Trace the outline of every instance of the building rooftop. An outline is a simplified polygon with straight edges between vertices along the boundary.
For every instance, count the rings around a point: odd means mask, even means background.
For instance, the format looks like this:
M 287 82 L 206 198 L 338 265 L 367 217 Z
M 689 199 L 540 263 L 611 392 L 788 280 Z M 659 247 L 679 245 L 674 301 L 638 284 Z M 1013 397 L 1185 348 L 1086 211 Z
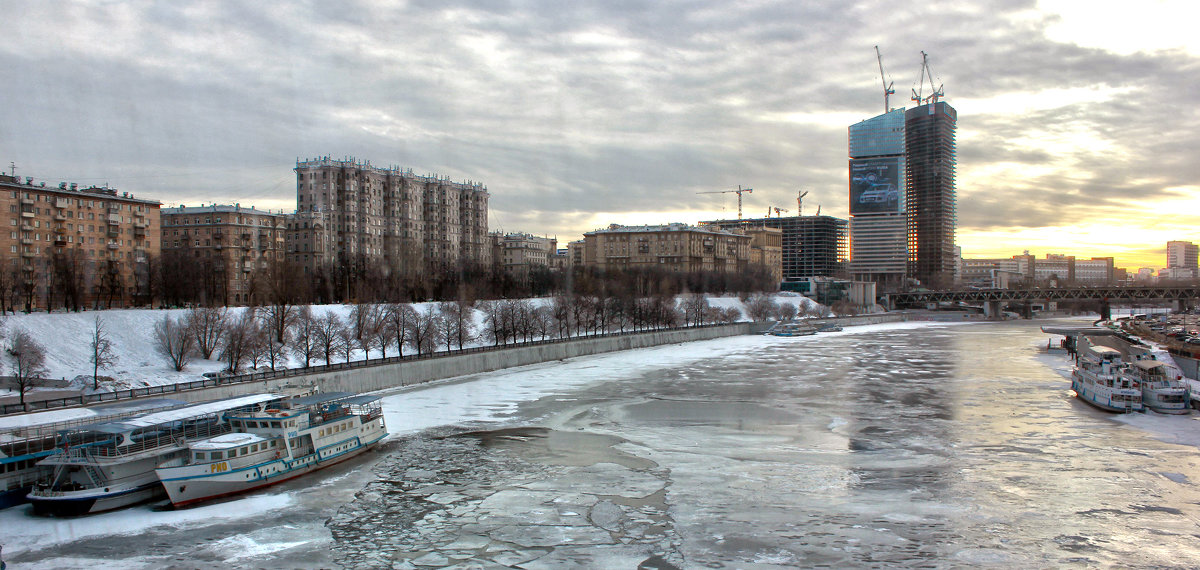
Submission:
M 663 225 L 624 226 L 617 224 L 612 224 L 607 228 L 594 230 L 590 232 L 586 232 L 585 235 L 590 235 L 602 233 L 639 233 L 662 232 L 666 231 L 671 232 L 695 232 L 731 236 L 741 236 L 739 234 L 711 227 L 697 226 L 691 226 L 685 223 L 670 223 Z
M 211 204 L 207 205 L 202 204 L 199 206 L 189 206 L 182 205 L 175 207 L 161 208 L 160 213 L 164 215 L 179 214 L 192 214 L 218 212 L 223 213 L 243 213 L 265 215 L 286 215 L 282 210 L 278 211 L 262 210 L 257 209 L 252 206 L 248 207 L 241 207 L 240 204 L 226 205 Z
M 160 205 L 161 202 L 154 200 L 138 199 L 128 192 L 119 192 L 114 188 L 92 186 L 81 189 L 77 183 L 60 182 L 57 187 L 47 186 L 45 182 L 34 183 L 32 177 L 26 177 L 23 183 L 19 177 L 4 175 L 0 175 L 0 187 L 21 191 L 30 189 L 68 196 L 76 197 L 82 194 L 102 198 L 118 199 L 137 202 L 149 205 Z

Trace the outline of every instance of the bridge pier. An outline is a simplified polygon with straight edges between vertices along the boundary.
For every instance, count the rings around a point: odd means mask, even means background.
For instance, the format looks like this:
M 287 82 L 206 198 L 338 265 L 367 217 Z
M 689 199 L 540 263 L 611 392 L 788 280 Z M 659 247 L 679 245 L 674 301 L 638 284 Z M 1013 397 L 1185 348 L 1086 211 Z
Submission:
M 1000 301 L 984 301 L 984 316 L 990 320 L 1002 320 L 1002 315 L 1001 311 L 1002 305 Z

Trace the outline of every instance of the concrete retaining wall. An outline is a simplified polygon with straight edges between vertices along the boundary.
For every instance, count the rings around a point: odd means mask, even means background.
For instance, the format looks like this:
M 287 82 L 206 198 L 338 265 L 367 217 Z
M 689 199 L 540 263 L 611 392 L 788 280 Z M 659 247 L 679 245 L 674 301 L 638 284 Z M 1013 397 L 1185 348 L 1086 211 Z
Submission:
M 603 353 L 748 334 L 749 323 L 728 325 L 574 340 L 410 361 L 392 364 L 336 371 L 255 382 L 240 383 L 171 394 L 167 396 L 195 402 L 280 389 L 286 385 L 315 385 L 322 391 L 367 392 L 551 361 Z

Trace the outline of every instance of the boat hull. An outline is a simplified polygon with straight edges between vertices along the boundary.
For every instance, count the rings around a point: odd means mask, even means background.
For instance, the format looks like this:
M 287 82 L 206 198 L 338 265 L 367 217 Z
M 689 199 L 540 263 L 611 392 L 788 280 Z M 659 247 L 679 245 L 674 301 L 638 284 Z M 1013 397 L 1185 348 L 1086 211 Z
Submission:
M 33 507 L 34 514 L 49 516 L 76 516 L 104 512 L 134 505 L 160 498 L 164 495 L 161 483 L 155 482 L 128 489 L 99 493 L 92 491 L 83 491 L 75 493 L 61 493 L 51 496 L 30 494 L 28 498 Z
M 1139 412 L 1143 410 L 1142 402 L 1134 402 L 1115 400 L 1112 393 L 1104 394 L 1092 389 L 1084 382 L 1077 378 L 1072 379 L 1072 388 L 1078 399 L 1101 410 L 1119 413 Z M 1122 393 L 1121 397 L 1131 395 Z
M 346 449 L 324 455 L 316 453 L 292 459 L 280 458 L 229 471 L 217 473 L 205 473 L 206 465 L 192 465 L 176 467 L 164 467 L 156 470 L 170 501 L 176 507 L 182 507 L 210 500 L 244 493 L 278 484 L 358 456 L 378 444 L 388 433 L 383 432 L 370 441 L 355 444 Z

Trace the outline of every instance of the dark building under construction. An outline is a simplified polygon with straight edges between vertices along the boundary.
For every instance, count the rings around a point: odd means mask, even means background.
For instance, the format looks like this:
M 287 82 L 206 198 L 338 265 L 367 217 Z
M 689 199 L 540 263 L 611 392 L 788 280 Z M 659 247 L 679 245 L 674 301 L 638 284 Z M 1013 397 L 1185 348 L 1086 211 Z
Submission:
M 795 281 L 813 277 L 833 277 L 842 275 L 848 251 L 848 224 L 846 220 L 829 216 L 794 216 L 738 220 L 723 220 L 700 222 L 701 225 L 715 226 L 724 230 L 745 229 L 757 227 L 777 228 L 782 230 L 782 273 L 784 281 Z
M 953 283 L 957 258 L 955 251 L 956 205 L 955 173 L 956 169 L 956 145 L 955 138 L 957 114 L 954 108 L 944 102 L 935 102 L 906 110 L 905 115 L 905 140 L 907 232 L 909 261 L 908 274 L 927 286 L 936 289 L 945 289 Z

